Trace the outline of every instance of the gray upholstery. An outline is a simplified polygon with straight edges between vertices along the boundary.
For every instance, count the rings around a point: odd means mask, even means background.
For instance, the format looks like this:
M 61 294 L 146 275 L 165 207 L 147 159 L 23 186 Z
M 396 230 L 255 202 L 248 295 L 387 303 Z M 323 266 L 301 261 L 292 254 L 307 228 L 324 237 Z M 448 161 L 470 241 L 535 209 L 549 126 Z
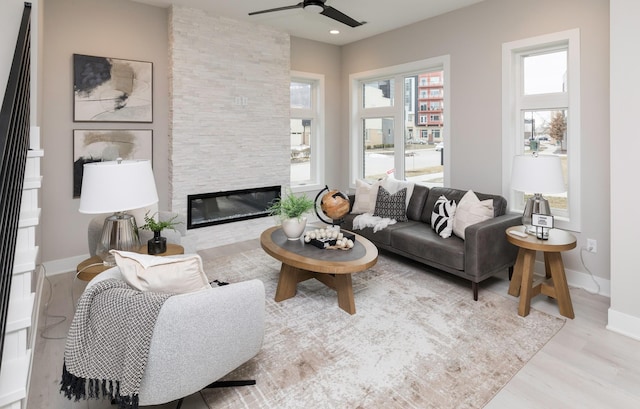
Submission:
M 165 302 L 160 311 L 152 337 L 147 365 L 143 377 L 139 395 L 140 405 L 152 405 L 166 403 L 195 393 L 227 374 L 256 355 L 261 348 L 264 334 L 265 292 L 263 283 L 259 280 L 250 280 L 196 292 L 172 296 Z M 102 273 L 89 282 L 88 286 L 109 278 L 122 278 L 120 270 L 116 266 Z
M 399 222 L 373 234 L 373 228 L 366 228 L 355 232 L 372 241 L 378 248 L 392 252 L 471 281 L 474 292 L 474 299 L 477 299 L 477 283 L 512 267 L 517 257 L 517 248 L 507 241 L 505 231 L 509 226 L 521 225 L 521 215 L 506 215 L 507 201 L 501 196 L 475 192 L 480 200 L 493 199 L 494 209 L 494 218 L 469 226 L 465 231 L 465 240 L 453 235 L 445 240 L 433 231 L 430 225 L 434 204 L 440 195 L 445 195 L 447 199 L 459 202 L 467 191 L 449 188 L 430 188 L 416 184 L 407 209 L 408 222 Z M 353 230 L 353 219 L 358 215 L 349 213 L 344 219 L 343 229 Z M 352 204 L 355 197 L 351 195 Z
M 175 230 L 165 228 L 162 232 L 162 236 L 167 238 L 167 243 L 178 244 L 184 247 L 184 254 L 192 254 L 197 252 L 195 237 L 187 236 L 186 219 L 183 215 L 164 211 L 159 211 L 158 216 L 160 221 L 167 220 L 177 215 L 175 221 L 180 223 L 175 226 Z M 94 217 L 90 222 L 88 228 L 88 246 L 90 256 L 95 256 L 98 243 L 100 239 L 105 218 L 110 214 L 104 214 Z M 152 231 L 139 229 L 140 244 L 144 244 L 154 236 Z

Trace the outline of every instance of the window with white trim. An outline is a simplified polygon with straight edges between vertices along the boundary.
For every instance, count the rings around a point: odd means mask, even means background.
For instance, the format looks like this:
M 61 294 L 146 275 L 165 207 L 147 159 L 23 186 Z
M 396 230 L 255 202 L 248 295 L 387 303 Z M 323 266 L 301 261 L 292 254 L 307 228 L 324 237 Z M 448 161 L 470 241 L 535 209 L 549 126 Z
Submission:
M 291 72 L 290 94 L 291 164 L 290 184 L 294 191 L 321 188 L 323 181 L 324 135 L 324 75 L 298 72 Z
M 449 170 L 446 166 L 450 154 L 446 148 L 443 154 L 435 149 L 441 141 L 447 146 L 448 126 L 450 115 L 439 114 L 439 123 L 429 123 L 430 115 L 425 112 L 418 115 L 413 114 L 417 106 L 421 111 L 430 106 L 432 95 L 440 99 L 437 109 L 449 112 L 449 56 L 443 56 L 392 67 L 350 75 L 350 186 L 355 187 L 355 179 L 374 180 L 393 172 L 396 178 L 410 180 L 429 186 L 446 186 Z
M 579 29 L 566 31 L 503 44 L 503 195 L 508 199 L 510 211 L 522 213 L 526 199 L 535 193 L 541 193 L 549 200 L 556 227 L 580 232 L 580 56 Z M 526 192 L 514 191 L 510 186 L 513 156 L 525 154 L 552 155 L 561 157 L 566 194 L 546 194 L 542 192 Z

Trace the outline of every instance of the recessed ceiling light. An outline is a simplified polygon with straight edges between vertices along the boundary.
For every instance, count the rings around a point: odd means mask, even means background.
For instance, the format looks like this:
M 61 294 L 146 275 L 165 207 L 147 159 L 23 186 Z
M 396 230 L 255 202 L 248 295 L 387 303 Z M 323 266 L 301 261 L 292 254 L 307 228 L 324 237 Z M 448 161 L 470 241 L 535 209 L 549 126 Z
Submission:
M 333 29 L 328 32 L 331 34 L 336 35 L 340 33 L 340 31 L 336 29 Z

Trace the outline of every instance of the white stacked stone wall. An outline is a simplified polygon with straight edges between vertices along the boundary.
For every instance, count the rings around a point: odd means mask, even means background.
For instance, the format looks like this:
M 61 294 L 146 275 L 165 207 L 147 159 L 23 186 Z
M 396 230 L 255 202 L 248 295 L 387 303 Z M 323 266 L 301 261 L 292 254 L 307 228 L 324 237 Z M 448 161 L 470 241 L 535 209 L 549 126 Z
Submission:
M 170 136 L 170 191 L 172 211 L 187 214 L 187 195 L 288 184 L 290 179 L 290 124 L 289 120 L 290 46 L 289 35 L 262 26 L 211 15 L 202 10 L 173 6 L 169 14 Z M 274 223 L 272 218 L 263 218 L 189 230 L 187 235 L 195 235 L 200 249 L 257 238 L 263 230 Z

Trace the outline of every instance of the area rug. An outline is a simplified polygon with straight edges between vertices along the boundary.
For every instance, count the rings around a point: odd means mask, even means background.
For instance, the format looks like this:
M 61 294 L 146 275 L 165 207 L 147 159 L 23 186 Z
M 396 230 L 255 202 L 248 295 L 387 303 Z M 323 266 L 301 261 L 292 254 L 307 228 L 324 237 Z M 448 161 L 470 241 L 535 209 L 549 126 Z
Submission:
M 299 283 L 296 297 L 277 303 L 273 301 L 281 264 L 259 249 L 204 261 L 208 278 L 231 282 L 258 278 L 264 282 L 266 291 L 266 327 L 263 347 L 258 355 L 223 379 L 256 379 L 257 385 L 253 386 L 204 390 L 202 394 L 209 408 L 315 408 L 373 408 L 482 408 L 559 330 L 565 321 L 533 309 L 525 319 L 517 315 L 517 302 L 490 291 L 481 291 L 479 301 L 474 302 L 468 282 L 458 280 L 391 255 L 381 254 L 377 264 L 370 269 L 353 275 L 356 315 L 349 315 L 338 307 L 336 293 L 315 280 Z

